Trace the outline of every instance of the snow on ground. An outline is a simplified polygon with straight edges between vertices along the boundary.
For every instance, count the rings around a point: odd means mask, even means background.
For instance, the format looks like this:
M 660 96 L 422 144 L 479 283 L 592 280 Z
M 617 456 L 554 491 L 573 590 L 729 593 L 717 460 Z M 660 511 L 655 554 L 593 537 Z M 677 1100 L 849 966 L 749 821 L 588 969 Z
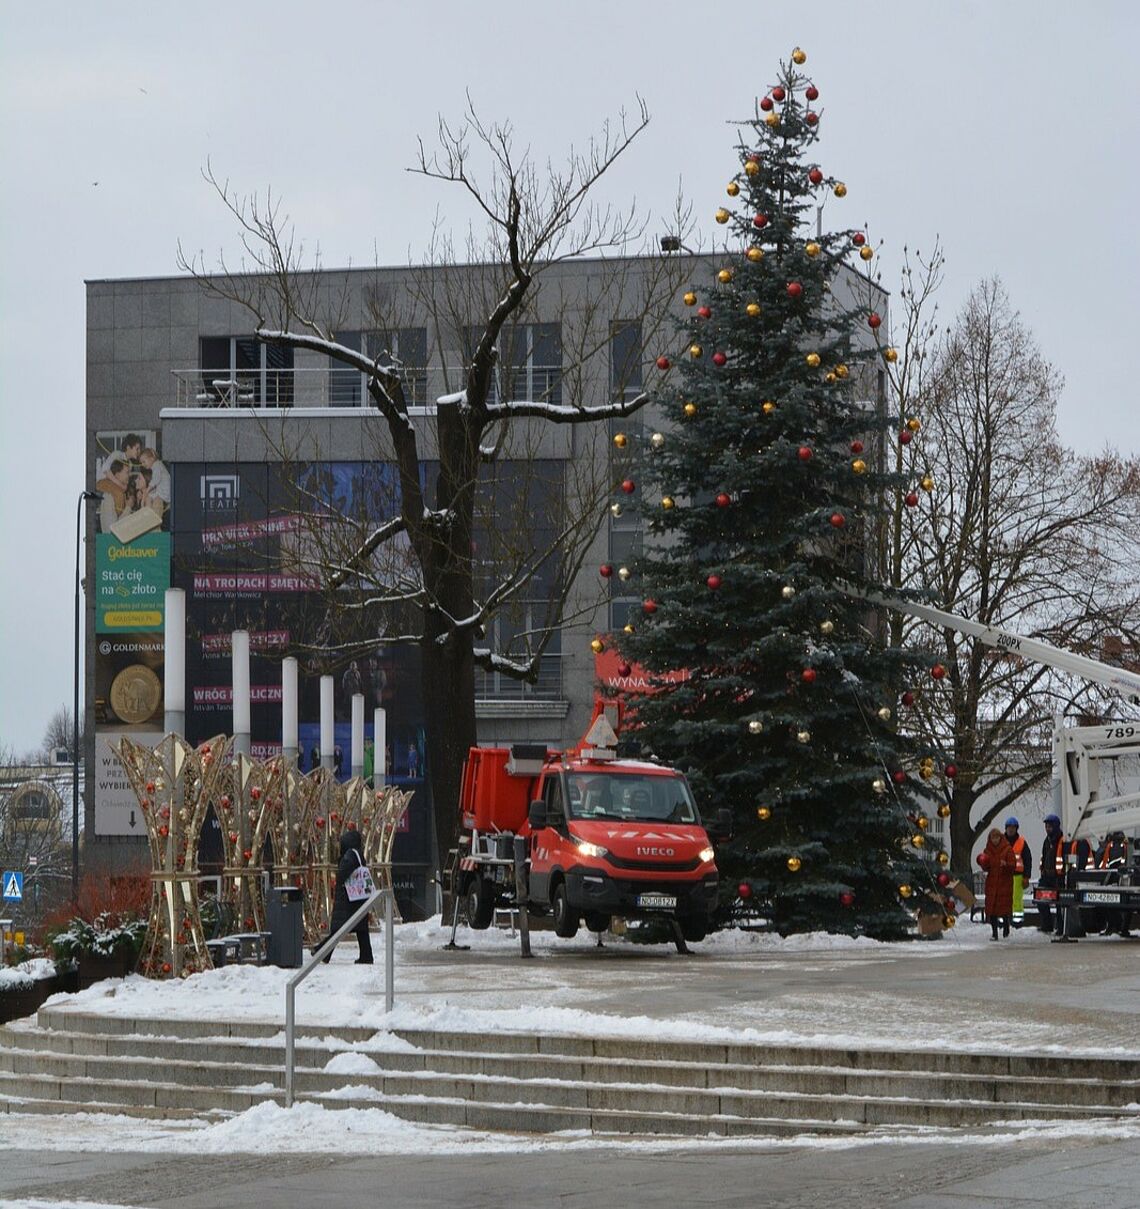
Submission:
M 600 1138 L 584 1134 L 514 1136 L 407 1122 L 369 1104 L 378 1094 L 355 1079 L 383 1068 L 383 1053 L 415 1048 L 396 1029 L 459 1030 L 476 1038 L 492 1032 L 594 1035 L 710 1042 L 909 1048 L 932 1044 L 993 1052 L 994 1048 L 1136 1056 L 1135 1031 L 1118 1019 L 1099 1032 L 1085 1024 L 1076 1039 L 1058 1028 L 1056 1002 L 1037 1003 L 1027 981 L 1026 959 L 1053 984 L 1055 965 L 1044 938 L 1028 928 L 993 946 L 988 927 L 963 921 L 938 941 L 890 944 L 823 934 L 790 937 L 744 932 L 717 933 L 684 958 L 667 946 L 648 947 L 607 936 L 601 951 L 590 933 L 568 942 L 541 931 L 532 934 L 534 961 L 519 961 L 517 936 L 495 929 L 477 933 L 462 928 L 457 939 L 469 952 L 443 952 L 448 933 L 437 918 L 395 929 L 395 1011 L 385 1015 L 383 933 L 372 968 L 354 965 L 355 944 L 342 945 L 330 965 L 319 965 L 297 992 L 297 1017 L 307 1045 L 329 1050 L 325 1070 L 345 1078 L 330 1098 L 355 1104 L 336 1109 L 305 1101 L 288 1110 L 268 1101 L 221 1123 L 157 1121 L 100 1114 L 43 1117 L 12 1113 L 0 1116 L 0 1147 L 200 1153 L 340 1152 L 347 1136 L 374 1153 L 493 1153 L 610 1146 L 647 1152 L 700 1148 L 753 1149 L 803 1145 L 831 1149 L 866 1143 L 866 1138 L 636 1140 Z M 283 1022 L 285 985 L 294 971 L 233 965 L 181 981 L 113 980 L 48 1002 L 118 1018 Z M 969 1133 L 916 1129 L 883 1130 L 873 1140 L 893 1143 L 954 1142 L 970 1145 L 1005 1142 L 1026 1132 L 1021 1125 Z M 1027 1131 L 1040 1140 L 1080 1137 L 1140 1139 L 1140 1124 L 1090 1121 L 1042 1122 Z M 369 1030 L 352 1044 L 319 1031 L 346 1026 Z
M 0 991 L 29 988 L 38 980 L 54 977 L 56 972 L 54 960 L 45 958 L 34 958 L 15 966 L 0 967 Z

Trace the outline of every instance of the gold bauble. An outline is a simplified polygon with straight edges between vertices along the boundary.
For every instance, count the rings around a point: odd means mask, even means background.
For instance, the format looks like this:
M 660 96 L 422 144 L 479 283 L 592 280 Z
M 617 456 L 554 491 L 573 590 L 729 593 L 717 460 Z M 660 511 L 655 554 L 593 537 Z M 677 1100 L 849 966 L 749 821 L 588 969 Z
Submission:
M 943 927 L 948 930 L 953 928 L 956 924 L 956 917 L 949 913 L 943 916 L 942 921 Z
M 924 491 L 929 492 L 933 490 L 935 484 L 933 478 L 928 475 L 922 478 L 920 485 Z
M 937 854 L 936 859 L 937 863 L 942 866 L 945 866 L 949 864 L 950 858 L 949 853 L 944 850 L 940 850 Z
M 951 810 L 950 804 L 945 803 L 941 803 L 937 809 L 937 813 L 939 817 L 944 819 L 950 816 Z
M 613 443 L 618 449 L 623 449 L 627 446 L 628 440 L 626 434 L 619 432 L 613 438 Z
M 689 354 L 691 358 L 698 359 L 703 355 L 703 347 L 694 343 L 689 347 Z
M 760 166 L 758 162 L 750 160 L 745 163 L 745 171 L 747 175 L 751 177 L 757 175 L 760 170 Z
M 775 110 L 768 112 L 765 118 L 765 122 L 770 128 L 774 128 L 779 125 L 780 118 L 778 113 Z
M 760 821 L 767 821 L 771 816 L 771 809 L 766 806 L 759 806 L 756 811 L 757 817 Z
M 879 719 L 885 723 L 891 720 L 892 714 L 891 708 L 883 706 L 877 711 Z
M 797 856 L 794 855 L 787 858 L 786 864 L 789 871 L 794 873 L 799 871 L 802 865 L 801 859 Z
M 926 780 L 930 780 L 933 775 L 933 767 L 922 765 L 919 770 L 921 779 Z
M 919 815 L 915 821 L 920 830 L 924 831 L 928 829 L 930 821 L 928 817 L 924 815 Z
M 837 377 L 844 379 L 848 376 L 849 372 L 847 365 L 843 363 L 836 364 L 835 371 Z
M 925 835 L 920 832 L 915 834 L 911 838 L 911 844 L 917 848 L 921 848 L 925 846 L 926 840 Z
M 666 495 L 662 497 L 661 504 L 662 508 L 666 510 L 673 509 L 675 501 L 671 496 Z
M 746 258 L 753 263 L 759 263 L 764 257 L 764 251 L 760 246 L 753 245 L 748 248 L 746 254 Z
M 632 623 L 627 623 L 623 628 L 623 632 L 629 635 L 631 635 L 635 632 L 635 628 Z
M 847 192 L 847 186 L 842 182 L 836 182 L 833 192 L 836 197 L 843 198 Z
M 717 272 L 717 279 L 722 284 L 727 284 L 733 280 L 733 273 L 731 269 L 723 268 Z
M 820 354 L 813 352 L 806 355 L 805 359 L 808 366 L 814 368 L 818 367 L 821 362 Z
M 898 892 L 904 899 L 912 896 L 913 892 L 912 887 L 908 884 L 905 883 L 898 886 Z
M 865 474 L 868 468 L 866 462 L 862 459 L 855 459 L 852 463 L 852 471 L 859 476 Z
M 683 295 L 683 301 L 686 306 L 691 306 L 695 305 L 697 298 L 696 293 L 690 290 Z
M 618 502 L 615 502 L 610 505 L 610 510 L 612 517 L 619 518 L 623 513 L 622 505 Z
M 797 741 L 805 745 L 811 742 L 811 733 L 806 730 L 801 730 L 796 734 Z
M 805 253 L 811 258 L 818 257 L 821 251 L 821 247 L 818 242 L 812 241 L 805 246 Z
M 791 585 L 786 585 L 782 587 L 781 592 L 783 599 L 790 600 L 795 596 L 795 588 Z
M 595 654 L 599 654 L 603 652 L 605 648 L 604 642 L 599 638 L 595 637 L 590 644 L 591 648 Z
M 829 384 L 834 384 L 837 380 L 836 374 L 832 371 L 829 371 L 825 377 L 825 381 Z
M 748 729 L 751 734 L 760 734 L 763 730 L 763 722 L 759 719 L 753 719 L 748 722 Z
M 912 417 L 907 420 L 906 425 L 907 429 L 916 434 L 921 428 L 921 421 L 916 417 Z
M 834 622 L 829 619 L 826 619 L 820 623 L 820 630 L 823 635 L 830 636 L 835 630 Z
M 631 572 L 629 568 L 625 566 L 621 566 L 618 571 L 618 576 L 621 581 L 626 582 L 631 578 Z
M 726 192 L 730 197 L 734 197 L 738 195 L 740 190 L 739 184 L 735 181 L 730 181 L 726 187 Z
M 730 215 L 727 209 L 720 208 L 716 211 L 715 220 L 718 224 L 724 224 L 728 222 Z
M 777 404 L 771 400 L 763 401 L 762 408 L 763 413 L 770 416 L 777 408 Z
M 683 412 L 686 417 L 691 417 L 697 414 L 697 405 L 689 400 L 683 406 Z
M 653 449 L 658 450 L 665 444 L 665 438 L 663 434 L 659 432 L 654 432 L 650 438 L 650 444 Z
M 807 57 L 805 52 L 801 48 L 797 47 L 793 51 L 791 56 L 793 62 L 797 65 L 801 65 L 805 63 Z
M 884 351 L 883 355 L 885 360 L 890 363 L 895 363 L 898 358 L 898 353 L 896 349 L 892 347 L 888 347 Z
M 864 245 L 860 250 L 859 256 L 865 261 L 869 261 L 874 255 L 873 249 L 868 245 Z
M 882 778 L 875 778 L 872 783 L 872 788 L 875 793 L 879 795 L 885 794 L 887 790 L 887 782 Z
M 753 318 L 761 316 L 761 308 L 759 304 L 755 302 L 749 302 L 745 308 L 748 316 Z

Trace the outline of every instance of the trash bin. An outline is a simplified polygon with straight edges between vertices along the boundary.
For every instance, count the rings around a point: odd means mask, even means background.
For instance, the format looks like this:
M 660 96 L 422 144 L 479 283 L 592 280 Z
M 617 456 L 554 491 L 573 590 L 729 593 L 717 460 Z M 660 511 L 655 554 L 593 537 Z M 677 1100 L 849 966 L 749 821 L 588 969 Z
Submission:
M 268 964 L 282 968 L 296 968 L 301 966 L 303 961 L 303 888 L 294 886 L 269 887 L 267 905 L 267 921 L 269 932 Z

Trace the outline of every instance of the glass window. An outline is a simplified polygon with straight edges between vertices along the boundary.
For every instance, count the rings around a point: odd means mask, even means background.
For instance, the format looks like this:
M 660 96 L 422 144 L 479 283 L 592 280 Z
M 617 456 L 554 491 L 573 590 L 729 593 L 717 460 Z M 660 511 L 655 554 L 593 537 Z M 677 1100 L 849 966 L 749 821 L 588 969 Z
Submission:
M 622 399 L 640 392 L 643 386 L 642 367 L 642 331 L 640 322 L 635 320 L 619 320 L 611 324 L 610 357 L 610 384 L 614 399 Z
M 572 773 L 567 775 L 570 815 L 574 818 L 614 818 L 626 820 L 694 824 L 701 821 L 687 783 L 683 777 L 666 775 L 639 775 L 628 773 L 599 772 L 595 773 Z
M 200 337 L 200 368 L 202 380 L 199 401 L 225 406 L 291 407 L 294 399 L 293 349 L 285 345 L 264 343 L 251 336 Z

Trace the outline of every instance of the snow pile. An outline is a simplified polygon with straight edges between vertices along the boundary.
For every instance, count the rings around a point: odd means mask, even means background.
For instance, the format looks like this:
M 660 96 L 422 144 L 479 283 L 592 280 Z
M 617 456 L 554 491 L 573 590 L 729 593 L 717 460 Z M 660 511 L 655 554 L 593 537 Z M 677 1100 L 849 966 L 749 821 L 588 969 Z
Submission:
M 36 981 L 52 978 L 56 973 L 54 960 L 46 958 L 32 958 L 17 966 L 7 967 L 0 967 L 0 992 L 31 989 Z

